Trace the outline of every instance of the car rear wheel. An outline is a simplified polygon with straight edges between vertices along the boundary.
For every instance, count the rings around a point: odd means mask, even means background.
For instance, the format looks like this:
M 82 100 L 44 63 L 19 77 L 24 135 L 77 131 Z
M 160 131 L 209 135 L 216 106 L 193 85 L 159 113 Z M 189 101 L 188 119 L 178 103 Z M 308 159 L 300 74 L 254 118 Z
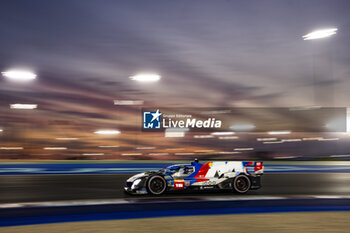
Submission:
M 234 189 L 235 191 L 240 193 L 244 193 L 248 192 L 251 186 L 251 183 L 249 178 L 245 175 L 238 175 L 234 180 Z
M 150 177 L 147 183 L 147 189 L 150 194 L 156 195 L 160 195 L 164 193 L 166 189 L 167 185 L 166 184 L 166 180 L 161 176 L 153 176 L 151 177 Z

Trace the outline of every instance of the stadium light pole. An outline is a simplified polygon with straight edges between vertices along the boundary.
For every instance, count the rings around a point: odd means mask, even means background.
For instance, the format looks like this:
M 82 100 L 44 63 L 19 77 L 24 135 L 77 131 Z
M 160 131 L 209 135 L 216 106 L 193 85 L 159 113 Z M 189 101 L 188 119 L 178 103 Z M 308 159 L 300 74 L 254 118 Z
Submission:
M 27 83 L 32 81 L 36 79 L 37 75 L 31 71 L 23 69 L 11 69 L 13 70 L 8 70 L 1 73 L 4 78 L 14 83 L 19 83 L 17 84 L 23 83 Z M 10 108 L 13 109 L 24 109 L 31 110 L 37 108 L 37 104 L 10 104 Z M 24 142 L 24 146 L 27 142 L 25 137 L 23 144 Z M 27 114 L 25 114 L 25 118 L 29 119 L 28 118 Z M 26 128 L 26 127 L 22 128 L 25 132 Z
M 336 27 L 332 28 L 327 28 L 313 31 L 303 36 L 302 35 L 303 40 L 318 40 L 331 37 L 332 36 L 338 33 L 338 28 L 334 28 Z M 314 49 L 315 44 L 313 42 L 312 44 L 312 59 L 313 79 L 313 101 L 314 105 L 318 105 L 317 100 L 318 102 L 317 89 L 317 80 L 315 69 L 315 58 L 316 60 L 315 51 L 315 47 Z M 321 92 L 325 95 L 330 96 L 328 95 L 330 94 L 326 93 Z M 322 103 L 318 104 L 321 105 L 322 105 Z M 318 80 L 321 81 L 323 80 Z M 331 101 L 332 102 L 335 100 Z
M 146 84 L 146 85 L 151 83 L 155 83 L 159 81 L 162 78 L 160 74 L 154 73 L 138 73 L 138 74 L 128 77 L 133 81 L 135 81 L 141 84 Z M 138 132 L 137 131 L 135 137 L 137 138 Z M 137 139 L 136 140 L 135 144 L 137 144 Z

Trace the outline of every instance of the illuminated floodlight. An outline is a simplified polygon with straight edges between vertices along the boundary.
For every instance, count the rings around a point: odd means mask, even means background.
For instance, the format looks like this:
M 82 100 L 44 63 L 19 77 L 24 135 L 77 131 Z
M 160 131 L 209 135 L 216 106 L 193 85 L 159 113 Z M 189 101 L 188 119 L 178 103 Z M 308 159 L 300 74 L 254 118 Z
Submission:
M 317 141 L 321 139 L 323 139 L 323 137 L 310 137 L 308 138 L 302 138 L 303 141 Z
M 263 144 L 280 144 L 284 142 L 282 141 L 267 141 L 263 142 Z
M 165 132 L 165 137 L 173 137 L 175 138 L 180 137 L 185 137 L 185 132 Z
M 285 131 L 269 131 L 268 134 L 273 135 L 282 135 L 289 134 L 292 132 L 287 130 Z
M 237 152 L 225 151 L 220 151 L 215 153 L 222 154 L 234 154 Z
M 144 101 L 142 100 L 114 100 L 114 105 L 143 105 L 144 103 Z
M 141 153 L 123 153 L 120 155 L 125 156 L 139 156 L 143 154 Z
M 185 137 L 186 132 L 190 131 L 189 130 L 189 128 L 167 128 L 165 131 L 165 137 Z
M 193 153 L 188 152 L 185 152 L 181 153 L 175 153 L 175 155 L 196 155 Z
M 331 155 L 330 157 L 342 158 L 343 157 L 350 157 L 350 155 L 348 154 L 344 154 L 346 155 Z
M 130 79 L 134 81 L 142 82 L 146 83 L 144 82 L 155 82 L 160 80 L 161 78 L 161 76 L 157 74 L 136 74 L 138 75 L 131 76 Z
M 336 141 L 340 139 L 338 138 L 322 138 L 317 141 Z
M 193 152 L 199 153 L 203 153 L 214 152 L 214 150 L 197 150 Z
M 212 133 L 211 134 L 211 135 L 220 136 L 224 136 L 236 134 L 233 132 L 214 132 Z
M 77 138 L 67 138 L 64 137 L 60 138 L 56 138 L 56 140 L 66 141 L 77 140 L 79 139 Z
M 257 141 L 275 141 L 278 139 L 276 138 L 257 138 Z
M 185 150 L 185 148 L 167 148 L 166 150 L 176 151 L 177 150 Z
M 135 149 L 140 150 L 149 150 L 157 148 L 155 147 L 138 147 Z
M 341 132 L 347 130 L 349 126 L 346 125 L 348 120 L 347 117 L 344 123 L 344 119 L 340 118 L 337 118 L 333 119 L 325 125 L 326 128 L 331 131 L 336 132 Z
M 322 107 L 318 105 L 312 105 L 310 106 L 298 106 L 289 108 L 290 111 L 302 111 L 319 109 Z
M 37 104 L 22 104 L 16 103 L 18 104 L 10 104 L 10 108 L 13 109 L 19 109 L 30 110 L 35 109 L 37 108 Z
M 297 156 L 276 156 L 278 157 L 274 157 L 274 159 L 290 159 L 297 158 Z
M 214 136 L 212 135 L 195 135 L 192 137 L 197 138 L 214 138 Z
M 226 140 L 237 139 L 240 137 L 236 136 L 221 136 L 217 138 L 220 140 Z
M 118 145 L 102 145 L 97 147 L 101 148 L 117 148 L 121 146 Z
M 0 147 L 1 150 L 22 150 L 25 148 L 21 147 Z
M 95 134 L 104 135 L 113 135 L 120 134 L 120 131 L 118 130 L 99 130 L 94 132 Z
M 157 152 L 153 153 L 149 153 L 150 156 L 165 156 L 170 154 L 168 153 Z
M 255 149 L 253 148 L 236 148 L 233 150 L 238 151 L 250 151 Z
M 103 153 L 84 153 L 81 155 L 88 156 L 101 156 L 105 154 Z
M 283 142 L 298 142 L 302 141 L 302 139 L 282 139 Z
M 215 110 L 213 111 L 204 111 L 200 113 L 207 115 L 209 114 L 210 115 L 220 114 L 224 114 L 231 113 L 231 110 Z
M 230 126 L 230 129 L 236 131 L 246 131 L 253 130 L 255 127 L 255 125 L 251 124 L 238 124 Z
M 64 147 L 45 147 L 42 149 L 47 150 L 65 150 L 68 148 Z
M 2 74 L 3 76 L 8 79 L 12 81 L 19 82 L 25 82 L 30 81 L 36 79 L 37 75 L 29 71 L 19 70 L 8 70 L 10 71 L 2 72 Z
M 0 128 L 0 132 L 3 132 L 3 129 Z
M 303 36 L 303 40 L 309 40 L 325 38 L 333 35 L 336 34 L 338 29 L 336 28 L 329 28 L 327 29 L 317 30 L 307 34 Z

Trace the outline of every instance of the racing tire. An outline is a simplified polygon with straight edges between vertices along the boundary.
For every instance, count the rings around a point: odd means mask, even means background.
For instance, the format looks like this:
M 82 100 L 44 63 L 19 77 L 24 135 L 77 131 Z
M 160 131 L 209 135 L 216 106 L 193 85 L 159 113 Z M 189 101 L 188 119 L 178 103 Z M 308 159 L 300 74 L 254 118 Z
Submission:
M 165 179 L 161 176 L 155 175 L 156 176 L 152 176 L 148 179 L 146 188 L 149 193 L 150 194 L 155 195 L 159 195 L 163 194 L 166 190 L 167 186 L 167 183 Z
M 245 193 L 249 191 L 251 186 L 251 182 L 249 178 L 245 175 L 241 174 L 236 177 L 235 178 L 233 182 L 234 190 L 235 191 L 239 193 Z

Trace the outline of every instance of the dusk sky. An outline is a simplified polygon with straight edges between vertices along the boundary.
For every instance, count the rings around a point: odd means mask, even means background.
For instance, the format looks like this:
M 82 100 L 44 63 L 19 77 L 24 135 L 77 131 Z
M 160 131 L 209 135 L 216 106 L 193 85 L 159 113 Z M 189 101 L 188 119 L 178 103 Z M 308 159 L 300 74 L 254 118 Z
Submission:
M 184 146 L 182 139 L 172 139 L 157 134 L 140 132 L 141 126 L 140 112 L 142 107 L 284 107 L 306 106 L 350 107 L 350 65 L 350 31 L 349 1 L 328 0 L 288 1 L 239 1 L 181 0 L 117 1 L 67 0 L 55 1 L 35 0 L 31 1 L 7 0 L 0 2 L 0 72 L 19 68 L 37 73 L 37 79 L 28 83 L 15 83 L 0 77 L 0 139 L 0 147 L 23 147 L 20 153 L 29 158 L 39 156 L 49 157 L 53 154 L 80 155 L 84 153 L 102 153 L 109 158 L 119 158 L 123 152 L 149 154 L 136 147 L 157 147 L 150 153 L 167 153 L 166 149 L 180 148 L 178 153 L 206 149 L 233 151 L 233 146 L 229 142 L 221 143 L 194 142 Z M 301 36 L 321 28 L 338 28 L 337 34 L 329 38 L 306 41 Z M 160 82 L 147 84 L 134 82 L 129 77 L 142 72 L 161 74 Z M 102 137 L 94 134 L 95 129 L 120 129 L 121 135 Z M 38 108 L 34 110 L 20 110 L 10 109 L 9 105 L 16 103 L 38 104 Z M 142 100 L 145 104 L 137 106 L 119 106 L 113 104 L 113 100 Z M 256 146 L 256 136 L 246 140 L 247 134 L 236 144 L 243 146 Z M 67 147 L 64 151 L 44 152 L 43 148 L 50 146 Z M 119 145 L 118 149 L 101 150 L 100 145 Z M 79 138 L 74 141 L 57 141 L 58 137 Z M 0 155 L 13 156 L 13 151 L 0 150 Z

